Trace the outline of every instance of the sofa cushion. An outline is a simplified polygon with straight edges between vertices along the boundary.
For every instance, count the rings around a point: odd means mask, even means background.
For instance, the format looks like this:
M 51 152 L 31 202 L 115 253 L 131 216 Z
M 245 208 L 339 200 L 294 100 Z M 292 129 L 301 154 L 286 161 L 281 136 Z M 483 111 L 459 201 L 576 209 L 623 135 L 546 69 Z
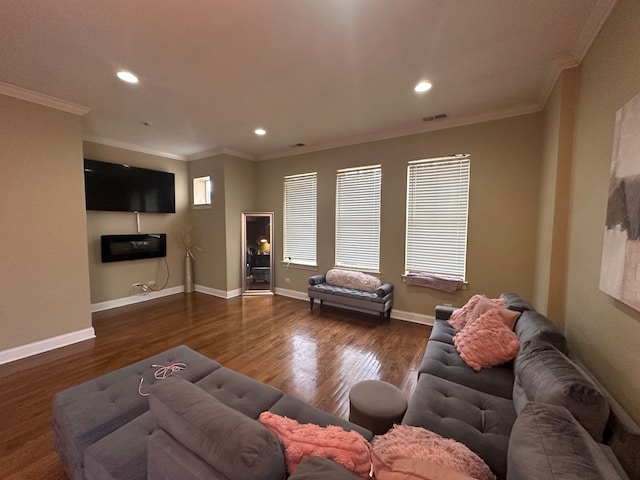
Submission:
M 337 269 L 330 269 L 326 275 L 326 282 L 330 285 L 337 286 L 374 293 L 382 283 L 378 277 L 360 272 Z
M 541 402 L 562 406 L 568 409 L 577 420 L 593 437 L 597 441 L 601 441 L 603 432 L 609 416 L 609 406 L 606 399 L 594 383 L 580 372 L 578 368 L 563 354 L 552 346 L 543 342 L 530 341 L 523 345 L 521 354 L 519 355 L 514 368 L 516 377 L 524 392 L 528 401 Z M 520 408 L 522 402 L 516 402 L 516 406 Z
M 523 312 L 529 310 L 535 311 L 535 309 L 531 303 L 516 293 L 506 292 L 500 295 L 500 297 L 505 303 L 505 307 L 515 311 Z
M 453 338 L 458 331 L 450 325 L 448 321 L 444 320 L 440 320 L 436 319 L 433 323 L 432 331 L 429 337 L 429 341 L 436 341 L 453 345 Z
M 492 308 L 472 323 L 467 325 L 464 330 L 457 333 L 453 340 L 457 350 L 464 361 L 475 370 L 478 371 L 485 367 L 490 367 L 511 361 L 518 353 L 520 345 L 517 337 L 505 323 L 498 308 Z
M 499 480 L 506 478 L 507 450 L 510 432 L 516 416 L 511 400 L 484 393 L 428 374 L 424 374 L 419 377 L 414 393 L 410 399 L 402 424 L 420 426 L 447 438 L 452 438 L 466 445 L 484 460 Z
M 285 395 L 269 409 L 272 413 L 290 418 L 302 423 L 311 423 L 325 427 L 331 425 L 341 426 L 344 430 L 349 431 L 353 430 L 361 434 L 365 439 L 370 440 L 373 438 L 373 434 L 370 430 L 319 409 L 297 398 Z
M 454 345 L 433 340 L 429 339 L 423 360 L 418 371 L 420 376 L 427 374 L 433 375 L 476 390 L 509 399 L 512 397 L 514 378 L 512 364 L 509 363 L 478 371 L 474 370 L 462 360 Z
M 147 446 L 148 438 L 156 428 L 156 424 L 152 414 L 148 411 L 122 426 L 94 443 L 87 448 L 84 455 L 84 478 L 95 480 L 145 480 L 147 476 Z
M 288 473 L 293 473 L 304 458 L 311 455 L 320 456 L 331 459 L 346 468 L 362 476 L 366 477 L 371 470 L 370 444 L 356 431 L 347 431 L 337 426 L 322 427 L 311 423 L 302 424 L 292 419 L 264 411 L 259 418 L 260 422 L 276 435 L 284 448 Z
M 520 413 L 513 427 L 509 443 L 508 460 L 508 480 L 552 480 L 559 479 L 566 480 L 627 479 L 621 467 L 605 446 L 596 442 L 564 407 L 532 402 L 526 405 Z
M 291 476 L 288 476 L 289 480 L 325 480 L 329 479 L 334 480 L 360 480 L 363 478 L 335 462 L 326 458 L 317 456 L 307 456 L 300 464 Z
M 221 367 L 196 383 L 199 387 L 226 405 L 256 420 L 260 413 L 268 409 L 282 397 L 283 393 L 274 387 L 225 367 Z
M 567 353 L 567 347 L 566 338 L 556 325 L 543 315 L 534 311 L 528 310 L 523 312 L 518 319 L 514 329 L 522 345 L 529 340 L 537 340 L 546 342 L 554 346 L 562 352 Z
M 198 386 L 177 378 L 170 378 L 153 386 L 149 399 L 151 412 L 158 426 L 228 479 L 274 479 L 285 478 L 285 460 L 280 444 L 274 434 L 255 420 L 225 405 Z

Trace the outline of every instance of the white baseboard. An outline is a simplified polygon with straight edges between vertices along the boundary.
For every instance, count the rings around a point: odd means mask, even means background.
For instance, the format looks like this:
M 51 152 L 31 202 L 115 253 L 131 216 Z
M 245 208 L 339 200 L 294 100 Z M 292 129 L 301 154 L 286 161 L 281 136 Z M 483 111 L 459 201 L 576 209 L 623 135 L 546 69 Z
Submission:
M 308 302 L 309 298 L 307 292 L 302 292 L 293 290 L 278 288 L 277 286 L 274 293 L 278 295 L 284 296 L 300 300 L 304 300 Z
M 398 310 L 393 308 L 391 311 L 391 318 L 404 321 L 425 325 L 432 326 L 435 319 L 433 316 Z M 292 290 L 278 288 L 274 289 L 276 294 L 300 300 L 309 301 L 309 297 L 307 292 L 303 292 Z M 372 313 L 369 311 L 352 307 L 345 307 L 337 303 L 333 303 L 326 300 L 323 302 L 328 305 L 355 310 L 364 313 Z
M 2 351 L 0 351 L 0 365 L 45 352 L 90 339 L 95 338 L 95 330 L 91 327 L 85 329 L 65 334 L 39 341 Z
M 148 293 L 139 295 L 135 295 L 118 299 L 97 303 L 91 305 L 91 313 L 114 308 L 134 304 L 162 297 L 184 292 L 184 286 L 178 286 L 156 291 L 152 291 Z
M 226 291 L 203 286 L 201 285 L 195 285 L 195 291 L 206 294 L 214 296 L 221 298 L 228 299 L 236 297 L 241 295 L 241 289 L 235 289 L 230 291 Z

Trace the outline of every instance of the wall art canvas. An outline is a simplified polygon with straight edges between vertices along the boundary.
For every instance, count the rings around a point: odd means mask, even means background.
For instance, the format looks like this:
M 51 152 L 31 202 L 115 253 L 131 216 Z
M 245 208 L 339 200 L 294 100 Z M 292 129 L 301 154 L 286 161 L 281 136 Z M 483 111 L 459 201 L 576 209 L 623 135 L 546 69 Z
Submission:
M 616 114 L 614 134 L 614 140 L 611 165 L 600 281 L 600 289 L 607 294 L 640 311 L 640 93 L 622 107 Z

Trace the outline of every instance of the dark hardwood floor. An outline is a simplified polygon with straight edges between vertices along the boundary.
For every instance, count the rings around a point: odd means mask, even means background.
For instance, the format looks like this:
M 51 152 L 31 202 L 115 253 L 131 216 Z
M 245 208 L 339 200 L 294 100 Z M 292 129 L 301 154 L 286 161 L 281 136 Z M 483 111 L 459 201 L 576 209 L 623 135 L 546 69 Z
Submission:
M 418 368 L 430 333 L 430 327 L 394 320 L 380 325 L 378 317 L 327 307 L 310 312 L 308 302 L 277 296 L 240 297 L 228 300 L 195 293 L 174 295 L 130 306 L 95 313 L 92 320 L 96 335 L 94 339 L 0 366 L 0 476 L 4 479 L 67 479 L 53 448 L 51 408 L 53 395 L 57 392 L 177 345 L 185 344 L 228 367 L 267 383 L 336 415 L 348 418 L 348 393 L 350 386 L 363 379 L 380 379 L 397 385 L 408 397 L 414 390 Z

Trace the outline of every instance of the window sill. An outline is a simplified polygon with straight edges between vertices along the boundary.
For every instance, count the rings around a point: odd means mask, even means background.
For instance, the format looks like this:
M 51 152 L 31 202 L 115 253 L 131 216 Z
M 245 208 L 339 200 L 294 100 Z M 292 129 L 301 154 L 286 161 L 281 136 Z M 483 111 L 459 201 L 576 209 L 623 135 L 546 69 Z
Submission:
M 318 271 L 318 269 L 317 265 L 313 265 L 299 264 L 292 262 L 281 261 L 280 263 L 283 268 L 290 269 L 306 270 L 311 271 Z
M 195 209 L 209 209 L 211 208 L 211 204 L 198 204 L 196 205 L 192 205 L 192 208 Z

